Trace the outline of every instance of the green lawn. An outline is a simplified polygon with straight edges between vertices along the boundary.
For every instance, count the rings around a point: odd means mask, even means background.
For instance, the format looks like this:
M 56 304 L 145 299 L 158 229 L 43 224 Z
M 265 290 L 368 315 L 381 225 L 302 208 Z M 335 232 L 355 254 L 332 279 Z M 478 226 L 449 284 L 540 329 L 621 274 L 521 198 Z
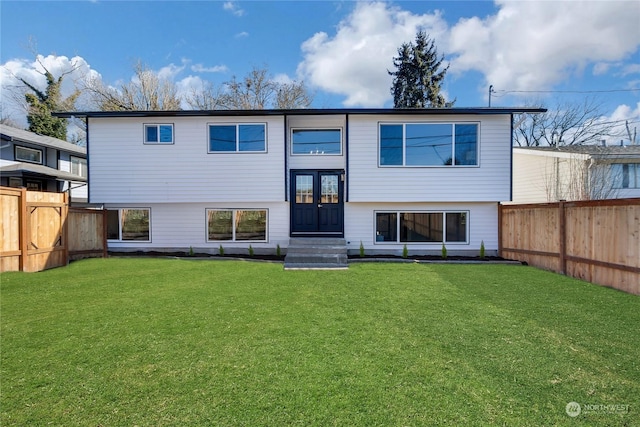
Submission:
M 0 425 L 161 426 L 169 425 L 274 426 L 573 425 L 638 425 L 640 418 L 640 298 L 528 267 L 500 265 L 353 264 L 348 271 L 283 271 L 281 264 L 243 262 L 113 258 L 77 262 L 67 267 L 39 273 L 6 273 L 1 275 L 0 314 L 1 318 Z M 576 419 L 566 415 L 566 405 L 575 400 L 584 410 Z

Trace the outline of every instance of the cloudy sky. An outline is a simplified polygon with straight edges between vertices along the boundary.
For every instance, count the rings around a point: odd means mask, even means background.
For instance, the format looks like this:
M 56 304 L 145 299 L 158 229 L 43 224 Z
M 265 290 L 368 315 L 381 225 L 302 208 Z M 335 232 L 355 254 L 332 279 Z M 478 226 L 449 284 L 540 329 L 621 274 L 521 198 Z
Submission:
M 314 107 L 391 107 L 389 68 L 400 44 L 413 40 L 418 29 L 427 31 L 450 66 L 444 88 L 449 99 L 455 98 L 457 107 L 487 106 L 489 85 L 493 85 L 492 106 L 518 106 L 535 99 L 550 104 L 597 96 L 610 119 L 640 121 L 640 1 L 411 1 L 407 2 L 331 1 L 47 1 L 2 1 L 1 12 L 0 76 L 3 92 L 3 116 L 22 120 L 6 91 L 18 75 L 44 85 L 34 54 L 52 71 L 63 72 L 73 63 L 79 66 L 67 83 L 94 75 L 111 85 L 131 79 L 134 64 L 139 60 L 173 81 L 185 92 L 207 81 L 219 84 L 235 76 L 241 77 L 253 67 L 267 66 L 276 78 L 303 80 L 315 91 Z

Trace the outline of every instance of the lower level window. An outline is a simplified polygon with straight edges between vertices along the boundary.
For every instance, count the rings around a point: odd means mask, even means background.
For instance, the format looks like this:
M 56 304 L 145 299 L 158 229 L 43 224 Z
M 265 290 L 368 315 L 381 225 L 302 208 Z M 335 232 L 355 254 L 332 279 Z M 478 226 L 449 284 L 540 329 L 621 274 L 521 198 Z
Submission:
M 107 210 L 107 240 L 132 241 L 150 241 L 150 209 L 128 208 L 121 208 L 123 209 Z
M 267 210 L 213 209 L 207 210 L 207 237 L 208 241 L 267 241 Z
M 467 212 L 376 212 L 376 242 L 408 242 L 441 243 L 452 242 L 463 243 L 467 242 Z

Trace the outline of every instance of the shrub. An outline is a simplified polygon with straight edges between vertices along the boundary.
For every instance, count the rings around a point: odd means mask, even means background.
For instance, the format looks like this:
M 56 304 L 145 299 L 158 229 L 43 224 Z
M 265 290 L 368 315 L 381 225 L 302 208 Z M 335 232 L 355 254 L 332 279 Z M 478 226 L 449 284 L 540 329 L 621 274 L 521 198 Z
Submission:
M 277 244 L 276 251 L 276 256 L 279 257 L 281 256 L 281 248 L 279 244 Z
M 484 259 L 485 257 L 485 247 L 483 239 L 481 242 L 480 251 L 479 255 L 481 259 Z
M 442 258 L 445 259 L 447 258 L 447 250 L 445 245 L 443 242 L 442 246 L 441 253 Z
M 402 257 L 406 259 L 408 256 L 408 249 L 406 243 L 403 247 Z
M 224 256 L 224 249 L 222 245 L 220 245 L 219 248 L 219 254 L 220 256 Z
M 252 245 L 250 245 L 248 249 L 249 256 L 252 257 L 254 256 L 254 248 L 253 250 Z
M 362 241 L 360 242 L 359 253 L 359 254 L 362 259 L 365 255 L 365 249 L 363 245 Z

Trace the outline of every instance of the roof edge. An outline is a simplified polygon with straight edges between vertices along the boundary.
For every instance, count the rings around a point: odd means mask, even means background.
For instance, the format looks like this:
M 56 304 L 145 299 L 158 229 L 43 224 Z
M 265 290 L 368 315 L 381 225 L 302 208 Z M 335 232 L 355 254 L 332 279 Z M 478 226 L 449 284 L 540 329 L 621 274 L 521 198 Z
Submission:
M 544 108 L 514 107 L 479 107 L 475 108 L 436 108 L 414 109 L 366 108 L 296 109 L 273 109 L 251 110 L 178 110 L 156 111 L 88 111 L 66 112 L 52 112 L 53 116 L 62 118 L 79 117 L 89 118 L 112 117 L 165 117 L 172 116 L 176 117 L 211 116 L 268 116 L 291 115 L 359 115 L 384 114 L 391 115 L 443 115 L 460 114 L 483 115 L 526 113 L 543 113 L 548 110 Z

